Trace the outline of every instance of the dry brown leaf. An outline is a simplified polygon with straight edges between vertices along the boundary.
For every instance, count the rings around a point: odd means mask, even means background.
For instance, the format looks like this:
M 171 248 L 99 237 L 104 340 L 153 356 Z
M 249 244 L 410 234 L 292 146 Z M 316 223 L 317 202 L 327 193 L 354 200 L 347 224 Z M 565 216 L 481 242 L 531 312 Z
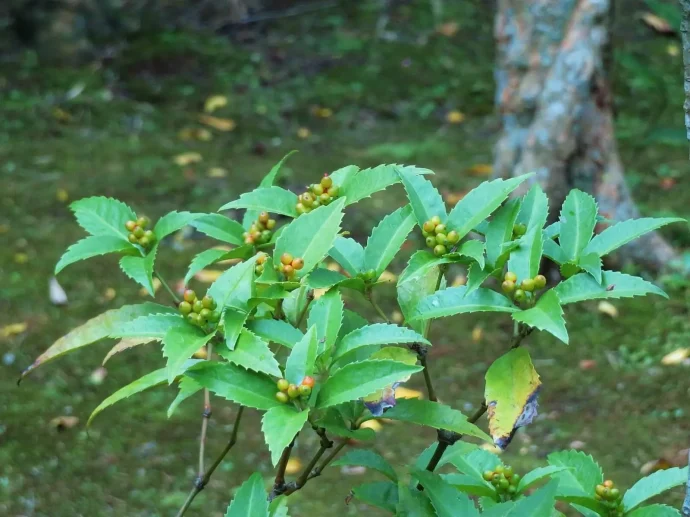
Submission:
M 3 338 L 7 338 L 11 336 L 25 332 L 27 330 L 28 326 L 26 322 L 20 322 L 11 324 L 10 324 L 0 328 L 0 334 Z
M 396 282 L 398 278 L 396 274 L 390 271 L 386 270 L 384 271 L 383 271 L 379 277 L 378 281 L 381 282 Z
M 340 265 L 335 262 L 331 261 L 326 264 L 326 268 L 331 271 L 340 272 L 341 270 Z
M 660 470 L 664 470 L 674 467 L 669 461 L 664 458 L 657 459 L 651 460 L 642 465 L 640 469 L 640 473 L 645 476 Z
M 665 355 L 661 360 L 662 365 L 676 365 L 681 363 L 690 356 L 690 348 L 679 348 L 674 351 Z
M 69 123 L 72 119 L 72 115 L 66 111 L 58 107 L 55 107 L 52 112 L 53 117 L 59 122 L 64 123 Z
M 200 347 L 195 353 L 194 351 L 193 357 L 197 359 L 203 359 L 203 360 L 207 359 L 208 355 L 206 347 Z
M 597 308 L 599 312 L 606 314 L 613 318 L 617 318 L 619 314 L 618 310 L 612 303 L 605 301 L 600 301 Z
M 202 162 L 203 158 L 201 154 L 197 152 L 188 152 L 186 153 L 179 154 L 173 158 L 174 163 L 182 167 L 187 166 L 193 163 Z
M 314 300 L 317 300 L 327 292 L 329 290 L 326 288 L 320 288 L 316 289 L 313 289 L 313 296 Z
M 454 191 L 453 192 L 449 191 L 445 191 L 443 196 L 446 202 L 450 204 L 450 205 L 454 205 L 458 202 L 463 199 L 467 192 L 463 191 L 458 192 Z
M 226 132 L 234 130 L 236 126 L 235 120 L 215 117 L 208 115 L 203 115 L 199 115 L 200 122 L 220 131 Z
M 467 279 L 465 275 L 460 274 L 455 277 L 451 283 L 451 287 L 465 286 Z
M 667 20 L 651 13 L 646 12 L 641 15 L 642 21 L 648 26 L 657 32 L 664 34 L 671 34 L 675 32 Z
M 442 35 L 448 37 L 453 37 L 458 32 L 459 28 L 459 24 L 456 22 L 447 22 L 440 25 L 436 28 L 437 32 Z
M 228 100 L 226 96 L 222 95 L 214 95 L 207 98 L 204 104 L 204 111 L 208 113 L 212 113 L 218 109 L 224 107 L 228 104 Z
M 485 164 L 479 163 L 481 164 L 474 164 L 466 171 L 470 174 L 476 176 L 490 176 L 493 172 L 493 166 L 490 164 Z
M 50 427 L 54 428 L 60 431 L 73 428 L 78 424 L 80 418 L 73 416 L 60 416 L 52 419 L 49 423 Z

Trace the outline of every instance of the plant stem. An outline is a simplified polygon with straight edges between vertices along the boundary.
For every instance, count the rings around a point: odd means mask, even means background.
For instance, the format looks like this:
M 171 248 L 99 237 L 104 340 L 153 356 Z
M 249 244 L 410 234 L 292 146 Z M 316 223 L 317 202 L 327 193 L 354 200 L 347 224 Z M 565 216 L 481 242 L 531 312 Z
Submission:
M 320 476 L 322 472 L 347 444 L 346 440 L 341 441 L 321 463 L 320 465 L 313 470 L 308 479 Z
M 289 445 L 289 446 L 284 449 L 278 464 L 273 489 L 269 498 L 271 500 L 277 496 L 285 492 L 285 471 L 294 446 L 296 437 L 295 437 Z
M 212 413 L 210 398 L 210 392 L 207 387 L 204 391 L 204 403 L 202 415 L 202 423 L 199 448 L 199 461 L 198 476 L 202 478 L 204 471 L 204 466 L 205 446 L 209 420 L 210 420 Z M 206 346 L 207 355 L 207 359 L 211 361 L 213 350 L 213 342 L 208 342 Z
M 422 354 L 418 353 L 420 363 L 423 367 L 423 372 L 429 400 L 433 402 L 437 402 L 437 399 L 428 368 L 427 359 L 427 351 L 425 347 Z
M 236 443 L 238 434 L 239 427 L 244 409 L 244 406 L 239 406 L 230 438 L 224 449 L 214 462 L 204 474 L 196 479 L 194 486 L 176 517 L 182 517 L 191 504 L 194 499 L 204 488 L 209 481 L 213 473 L 227 454 Z
M 158 272 L 155 272 L 154 275 L 161 283 L 161 284 L 170 295 L 174 301 L 177 306 L 181 301 L 177 294 L 172 290 L 168 284 Z
M 366 297 L 379 316 L 387 323 L 391 323 L 389 319 L 376 302 L 373 297 L 373 294 L 370 288 L 368 291 L 367 289 Z
M 302 488 L 308 481 L 311 477 L 312 472 L 323 455 L 329 448 L 333 447 L 333 442 L 329 440 L 324 429 L 322 428 L 314 427 L 314 429 L 321 438 L 320 447 L 309 463 L 303 470 L 296 482 L 287 487 L 283 494 L 288 495 Z
M 313 290 L 309 290 L 307 296 L 307 302 L 301 312 L 298 319 L 297 323 L 296 328 L 299 328 L 301 325 L 307 312 L 307 310 L 311 302 L 314 298 L 314 294 Z

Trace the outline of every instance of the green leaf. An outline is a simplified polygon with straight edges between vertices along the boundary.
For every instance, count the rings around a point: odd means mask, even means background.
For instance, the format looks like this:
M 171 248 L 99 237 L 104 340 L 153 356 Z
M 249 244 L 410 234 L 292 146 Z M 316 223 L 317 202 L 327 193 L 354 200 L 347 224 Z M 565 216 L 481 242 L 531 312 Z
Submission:
M 287 360 L 285 370 L 285 378 L 291 383 L 299 386 L 305 376 L 312 376 L 316 359 L 318 343 L 316 326 L 311 326 L 301 340 L 295 344 Z
M 438 216 L 444 223 L 447 217 L 445 204 L 438 190 L 433 186 L 431 182 L 420 175 L 403 170 L 399 170 L 398 174 L 402 182 L 417 222 L 420 228 L 429 220 L 434 216 Z
M 228 307 L 223 312 L 223 329 L 225 336 L 225 344 L 229 352 L 235 349 L 236 343 L 243 329 L 249 315 L 245 310 Z
M 245 230 L 238 222 L 220 214 L 206 214 L 197 218 L 191 222 L 192 226 L 202 233 L 220 241 L 239 246 L 245 242 L 242 236 Z
M 588 273 L 600 284 L 602 280 L 602 261 L 600 257 L 594 253 L 589 253 L 579 258 L 577 264 L 580 267 Z
M 340 236 L 337 236 L 332 247 L 327 254 L 331 257 L 353 277 L 363 271 L 365 250 L 359 243 L 352 239 Z
M 485 263 L 484 252 L 485 248 L 483 242 L 476 240 L 467 240 L 457 250 L 457 251 L 445 256 L 453 259 L 456 257 L 468 257 L 479 264 L 481 268 L 485 268 Z
M 483 270 L 476 261 L 470 265 L 468 272 L 466 285 L 467 289 L 465 296 L 467 296 L 479 288 L 483 282 L 491 276 L 492 272 L 492 268 L 487 266 Z
M 593 238 L 584 250 L 584 254 L 591 253 L 595 253 L 600 256 L 604 256 L 627 243 L 649 232 L 671 223 L 678 222 L 686 222 L 681 218 L 640 218 L 638 219 L 631 219 L 617 223 L 607 228 Z
M 284 449 L 288 446 L 303 427 L 308 418 L 309 410 L 297 411 L 293 406 L 281 405 L 269 409 L 264 415 L 262 419 L 262 430 L 271 455 L 272 464 L 276 466 L 281 456 Z
M 156 224 L 153 230 L 157 240 L 161 240 L 167 236 L 177 231 L 203 215 L 198 213 L 182 212 L 172 211 L 159 219 Z
M 246 245 L 235 248 L 229 251 L 221 249 L 210 249 L 196 255 L 192 260 L 190 264 L 189 269 L 184 279 L 184 284 L 187 285 L 190 280 L 200 271 L 213 264 L 221 261 L 238 258 L 244 260 L 250 257 L 254 254 L 254 249 L 252 245 Z
M 397 485 L 388 481 L 380 481 L 378 482 L 364 483 L 353 488 L 352 492 L 356 498 L 368 504 L 385 510 L 389 512 L 395 512 L 398 502 L 398 489 Z
M 415 488 L 410 488 L 399 482 L 398 489 L 399 498 L 395 513 L 396 517 L 436 517 L 436 513 L 427 496 Z
M 369 449 L 353 449 L 336 461 L 331 464 L 333 466 L 362 466 L 379 472 L 397 484 L 398 479 L 395 471 L 391 465 L 379 454 Z
M 495 267 L 501 254 L 503 253 L 502 248 L 504 244 L 512 240 L 513 228 L 521 206 L 521 201 L 518 197 L 509 201 L 495 213 L 490 222 L 485 236 L 487 261 L 490 265 Z
M 519 246 L 511 254 L 508 263 L 508 270 L 515 273 L 520 281 L 524 279 L 533 279 L 539 272 L 539 268 L 542 256 L 543 246 L 543 232 L 541 228 L 535 226 L 519 239 Z
M 238 340 L 232 352 L 223 346 L 218 349 L 219 355 L 230 362 L 247 369 L 281 378 L 282 374 L 279 364 L 275 358 L 267 343 L 246 329 L 242 329 Z
M 583 273 L 577 274 L 557 285 L 554 289 L 563 305 L 587 300 L 617 298 L 626 298 L 651 294 L 656 294 L 668 298 L 665 292 L 653 284 L 640 278 L 613 271 L 602 271 L 602 283 L 597 283 L 589 274 Z
M 170 418 L 182 402 L 203 389 L 204 388 L 191 378 L 184 376 L 183 375 L 180 381 L 178 394 L 169 407 L 167 413 L 167 417 Z
M 577 489 L 585 494 L 589 494 L 592 499 L 595 492 L 596 485 L 603 483 L 603 474 L 601 468 L 592 457 L 580 451 L 570 450 L 556 452 L 549 454 L 547 458 L 549 465 L 568 468 L 567 469 L 552 476 L 560 481 L 559 489 Z
M 355 330 L 342 338 L 335 350 L 333 358 L 335 360 L 360 347 L 376 345 L 391 344 L 414 343 L 419 343 L 427 345 L 431 344 L 428 340 L 413 330 L 393 324 L 378 323 L 366 326 L 362 328 Z
M 526 225 L 528 231 L 534 228 L 542 229 L 546 222 L 548 215 L 548 199 L 538 183 L 535 183 L 523 199 L 520 211 L 517 219 L 517 223 Z
M 372 429 L 366 428 L 352 430 L 350 425 L 346 423 L 338 408 L 329 408 L 326 411 L 324 416 L 316 422 L 319 426 L 324 428 L 331 434 L 346 438 L 366 441 L 371 440 L 375 437 L 375 433 Z
M 482 479 L 478 479 L 470 475 L 464 474 L 448 474 L 441 476 L 446 482 L 464 493 L 476 496 L 485 496 L 495 498 L 496 496 L 496 491 L 493 486 Z
M 597 203 L 593 197 L 577 189 L 572 189 L 565 199 L 560 212 L 560 230 L 559 243 L 569 261 L 576 261 L 592 238 L 597 217 Z
M 137 249 L 130 243 L 114 236 L 89 236 L 71 245 L 61 257 L 56 266 L 54 274 L 56 275 L 67 266 L 76 262 L 97 256 L 115 252 L 116 253 L 134 252 L 138 253 Z
M 74 202 L 69 206 L 74 213 L 79 225 L 90 234 L 96 236 L 106 236 L 115 237 L 128 241 L 128 231 L 125 227 L 125 223 L 129 220 L 136 220 L 136 216 L 132 209 L 124 203 L 115 199 L 103 197 L 89 197 Z
M 558 486 L 557 481 L 553 480 L 532 494 L 528 497 L 517 500 L 496 505 L 484 512 L 482 516 L 489 517 L 511 517 L 534 516 L 548 516 L 553 514 L 554 504 Z
M 185 374 L 221 397 L 246 406 L 261 410 L 267 410 L 282 404 L 275 399 L 276 389 L 275 382 L 265 375 L 249 371 L 230 363 L 205 361 L 187 371 Z
M 264 211 L 288 216 L 293 218 L 298 216 L 296 208 L 298 201 L 298 197 L 293 193 L 280 187 L 274 186 L 269 187 L 261 187 L 247 193 L 242 194 L 239 199 L 228 203 L 222 206 L 219 210 L 235 209 L 239 209 L 243 208 L 259 212 Z
M 306 285 L 302 285 L 297 289 L 293 290 L 288 297 L 284 299 L 282 307 L 286 320 L 293 326 L 297 327 L 300 317 L 310 301 L 308 296 L 309 290 Z
M 531 175 L 523 175 L 508 180 L 498 179 L 488 182 L 484 182 L 464 196 L 449 213 L 446 225 L 451 230 L 457 231 L 462 238 L 500 206 L 510 193 Z
M 298 329 L 286 322 L 281 320 L 267 319 L 259 319 L 248 322 L 247 328 L 260 337 L 270 342 L 274 342 L 292 349 L 294 345 L 304 337 L 303 333 Z
M 397 382 L 422 369 L 420 366 L 413 366 L 389 360 L 366 360 L 361 362 L 348 364 L 336 372 L 326 380 L 318 394 L 317 407 L 324 408 L 364 397 L 392 383 Z
M 94 343 L 109 336 L 123 324 L 142 316 L 154 313 L 168 313 L 177 314 L 177 309 L 149 302 L 141 304 L 133 305 L 126 305 L 117 309 L 107 311 L 81 325 L 56 341 L 44 352 L 35 359 L 33 363 L 22 372 L 23 377 L 39 366 L 55 359 L 69 352 Z
M 312 289 L 329 289 L 336 286 L 343 286 L 363 292 L 365 287 L 364 281 L 360 278 L 350 278 L 336 271 L 332 271 L 323 267 L 318 267 L 306 277 L 307 285 Z
M 344 199 L 340 198 L 329 205 L 320 207 L 308 213 L 302 215 L 290 223 L 281 234 L 275 244 L 274 259 L 276 263 L 284 253 L 288 253 L 295 257 L 301 257 L 304 262 L 303 269 L 297 271 L 296 277 L 300 278 L 316 267 L 332 248 L 338 234 L 343 216 Z
M 450 459 L 450 463 L 454 465 L 459 471 L 483 481 L 483 472 L 487 470 L 494 470 L 498 465 L 502 465 L 501 460 L 494 454 L 482 449 L 476 449 L 468 453 L 457 455 Z
M 236 493 L 234 498 L 226 511 L 225 517 L 268 517 L 268 499 L 263 484 L 263 479 L 260 473 L 256 472 L 248 480 L 244 482 Z
M 178 327 L 184 327 L 188 325 L 179 313 L 174 313 L 166 308 L 160 313 L 146 314 L 129 321 L 123 322 L 110 333 L 109 337 L 120 338 L 145 338 L 162 340 L 170 329 Z
M 315 327 L 318 342 L 317 351 L 317 356 L 327 351 L 330 351 L 337 341 L 339 332 L 342 325 L 344 313 L 344 304 L 340 292 L 336 289 L 332 289 L 311 304 L 307 324 L 307 328 Z
M 351 205 L 376 193 L 399 181 L 398 173 L 401 172 L 411 175 L 430 174 L 431 171 L 412 166 L 392 165 L 380 165 L 374 168 L 361 170 L 356 172 L 350 173 L 347 179 L 340 188 L 340 195 L 347 198 L 347 205 Z
M 457 286 L 438 291 L 420 301 L 413 314 L 412 319 L 424 319 L 444 317 L 463 313 L 484 311 L 503 312 L 515 312 L 519 311 L 507 297 L 489 289 L 479 288 L 468 294 L 467 286 Z
M 454 487 L 444 481 L 439 475 L 423 470 L 416 470 L 415 474 L 423 486 L 437 513 L 438 517 L 455 517 L 459 516 L 468 517 L 472 517 L 480 515 L 474 504 L 467 495 L 463 494 Z
M 379 225 L 374 228 L 367 242 L 364 257 L 364 269 L 367 270 L 373 269 L 379 276 L 391 262 L 406 240 L 408 235 L 415 225 L 415 220 L 410 206 L 406 205 L 383 218 Z
M 394 407 L 390 408 L 384 413 L 384 417 L 388 419 L 403 421 L 431 427 L 438 429 L 444 429 L 465 435 L 468 435 L 491 441 L 489 436 L 475 425 L 467 421 L 467 417 L 457 410 L 445 405 L 435 402 L 416 399 L 398 399 Z
M 329 174 L 334 184 L 340 188 L 354 175 L 360 170 L 358 166 L 354 165 L 348 165 L 337 170 Z
M 672 488 L 683 485 L 688 481 L 688 467 L 682 468 L 673 467 L 669 469 L 657 471 L 637 481 L 630 489 L 626 491 L 623 498 L 623 503 L 627 513 L 637 507 L 644 502 Z
M 163 354 L 167 359 L 168 382 L 171 384 L 175 377 L 178 373 L 181 365 L 188 359 L 200 348 L 206 344 L 216 333 L 204 334 L 201 330 L 190 325 L 171 327 L 165 335 L 163 339 Z
M 150 388 L 166 383 L 167 377 L 167 369 L 163 368 L 145 375 L 120 389 L 108 397 L 96 407 L 90 416 L 87 422 L 87 428 L 96 416 L 105 409 L 133 395 L 144 391 Z M 182 364 L 178 375 L 187 368 L 193 365 L 197 361 L 190 361 Z
M 259 187 L 272 187 L 276 178 L 287 159 L 298 151 L 296 150 L 292 150 L 285 155 L 276 165 L 274 165 L 267 175 L 260 181 Z M 258 219 L 260 211 L 252 210 L 247 210 L 243 218 L 242 225 L 244 228 L 248 229 L 254 221 Z
M 210 287 L 207 292 L 216 302 L 220 311 L 226 307 L 245 308 L 249 299 L 255 297 L 255 264 L 258 254 L 251 258 L 234 266 L 223 272 Z
M 681 517 L 681 513 L 672 507 L 660 504 L 655 504 L 648 506 L 638 508 L 631 512 L 624 514 L 628 517 Z
M 535 306 L 529 309 L 518 312 L 513 314 L 513 319 L 535 328 L 549 332 L 567 345 L 569 340 L 563 316 L 563 311 L 559 297 L 555 289 L 550 289 L 540 296 Z
M 567 469 L 567 467 L 549 465 L 551 466 L 540 467 L 533 470 L 524 475 L 520 481 L 517 488 L 518 493 L 524 493 L 535 484 L 544 479 L 552 476 L 557 473 Z
M 532 364 L 530 356 L 527 350 L 523 348 L 516 348 L 499 357 L 489 368 L 486 374 L 485 401 L 488 408 L 489 429 L 496 445 L 503 448 L 509 443 L 515 430 L 523 424 L 524 417 L 534 400 L 541 384 L 539 377 Z M 531 423 L 530 419 L 525 424 Z
M 125 274 L 133 280 L 144 287 L 149 294 L 153 297 L 155 293 L 153 285 L 153 276 L 154 264 L 157 251 L 159 245 L 155 244 L 145 257 L 127 256 L 122 257 L 120 261 L 120 267 Z
M 561 222 L 557 221 L 544 228 L 544 236 L 545 240 L 557 238 L 560 234 L 560 223 Z
M 568 261 L 564 251 L 560 247 L 556 242 L 550 239 L 546 238 L 546 235 L 544 233 L 543 246 L 543 255 L 559 265 L 566 263 Z

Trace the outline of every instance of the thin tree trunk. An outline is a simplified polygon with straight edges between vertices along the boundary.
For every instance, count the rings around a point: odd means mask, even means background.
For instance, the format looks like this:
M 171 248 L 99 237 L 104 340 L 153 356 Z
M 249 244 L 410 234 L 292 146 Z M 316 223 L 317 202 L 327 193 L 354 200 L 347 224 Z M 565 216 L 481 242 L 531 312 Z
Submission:
M 503 132 L 496 147 L 495 174 L 503 178 L 535 171 L 534 180 L 542 185 L 551 200 L 551 220 L 556 219 L 563 200 L 570 189 L 578 188 L 593 194 L 599 203 L 600 212 L 612 220 L 622 220 L 640 216 L 624 180 L 623 168 L 615 143 L 611 96 L 605 67 L 608 63 L 610 0 L 498 0 L 498 11 L 495 27 L 497 45 L 496 102 L 502 118 Z M 675 256 L 674 250 L 657 234 L 651 234 L 621 249 L 623 258 L 632 260 L 658 271 Z

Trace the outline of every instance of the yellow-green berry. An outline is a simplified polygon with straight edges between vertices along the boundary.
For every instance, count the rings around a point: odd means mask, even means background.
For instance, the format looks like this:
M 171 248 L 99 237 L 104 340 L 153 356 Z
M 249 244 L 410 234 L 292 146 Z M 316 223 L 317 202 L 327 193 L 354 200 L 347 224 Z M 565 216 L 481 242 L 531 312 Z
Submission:
M 523 279 L 520 285 L 521 289 L 525 291 L 530 292 L 534 291 L 535 287 L 535 283 L 534 280 L 530 279 Z
M 433 236 L 430 236 L 425 239 L 425 241 L 427 246 L 431 248 L 435 247 L 437 243 L 436 240 L 437 239 Z
M 137 238 L 139 238 L 143 237 L 145 232 L 144 229 L 140 226 L 136 226 L 132 232 Z
M 511 281 L 507 280 L 506 280 L 502 283 L 501 287 L 504 293 L 509 294 L 514 292 L 515 288 L 515 283 Z
M 517 282 L 517 276 L 515 273 L 511 272 L 507 272 L 504 277 L 504 280 L 513 282 L 513 283 Z
M 202 300 L 203 307 L 207 309 L 211 309 L 212 310 L 216 308 L 216 303 L 212 297 L 207 295 Z
M 287 391 L 289 387 L 289 382 L 285 379 L 281 379 L 277 381 L 277 385 L 278 389 L 282 392 L 287 392 Z
M 435 227 L 434 223 L 430 220 L 424 223 L 422 228 L 425 232 L 430 233 L 434 232 Z
M 182 301 L 178 306 L 179 311 L 183 314 L 186 315 L 192 312 L 192 307 L 190 303 L 185 301 Z
M 193 312 L 197 313 L 197 314 L 201 312 L 201 311 L 204 307 L 202 301 L 197 299 L 197 300 L 193 302 L 192 307 Z
M 290 399 L 294 399 L 300 396 L 299 388 L 295 385 L 294 384 L 290 384 L 287 391 L 287 394 Z
M 433 249 L 433 253 L 437 256 L 441 256 L 445 254 L 446 254 L 447 250 L 445 246 L 441 244 L 437 244 Z
M 281 391 L 280 391 L 275 394 L 275 396 L 276 400 L 282 403 L 286 403 L 290 400 L 287 394 Z
M 196 293 L 192 290 L 189 289 L 184 291 L 183 296 L 184 300 L 190 303 L 193 303 L 197 298 Z
M 440 224 L 441 224 L 441 220 L 439 216 L 433 216 L 430 221 L 434 226 L 434 228 Z
M 434 232 L 437 234 L 445 233 L 446 229 L 446 226 L 443 224 L 439 224 L 435 227 Z
M 455 244 L 460 241 L 460 237 L 459 235 L 456 231 L 452 230 L 447 235 L 447 241 L 451 244 Z
M 541 289 L 545 287 L 547 282 L 546 278 L 545 276 L 540 274 L 540 275 L 535 276 L 534 280 L 535 288 L 537 289 Z
M 521 302 L 525 300 L 526 296 L 525 291 L 521 289 L 516 289 L 513 295 L 515 301 L 517 302 Z

